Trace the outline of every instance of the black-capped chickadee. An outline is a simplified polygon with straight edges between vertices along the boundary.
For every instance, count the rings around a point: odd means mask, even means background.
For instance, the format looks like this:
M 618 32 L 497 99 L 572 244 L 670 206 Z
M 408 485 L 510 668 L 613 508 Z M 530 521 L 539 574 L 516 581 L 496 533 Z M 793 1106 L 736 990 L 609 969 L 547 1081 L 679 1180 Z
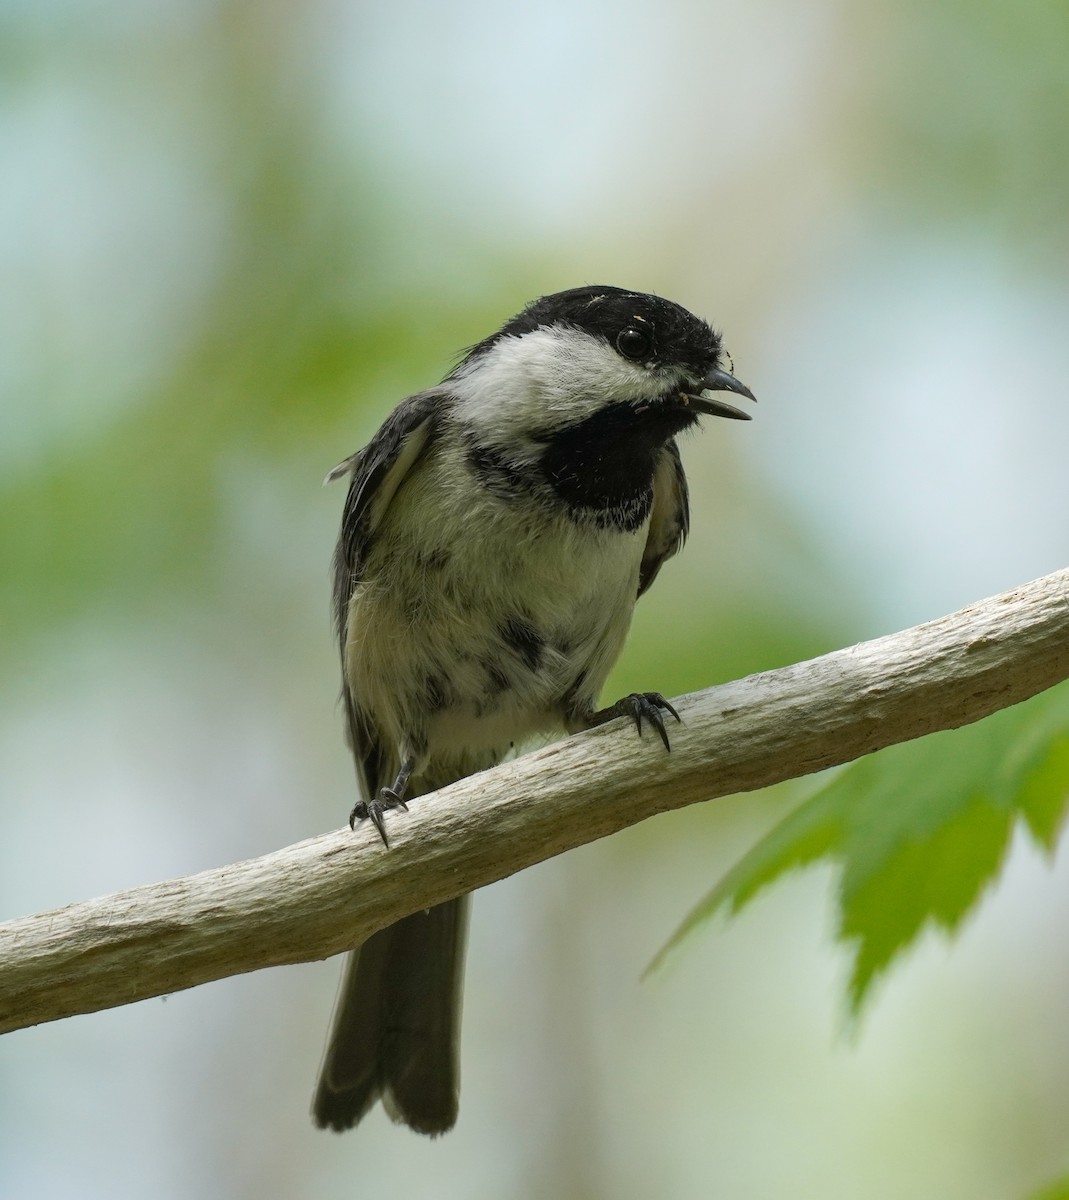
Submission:
M 591 285 L 540 298 L 471 350 L 441 384 L 402 401 L 367 445 L 332 471 L 327 479 L 351 475 L 335 559 L 334 609 L 340 646 L 347 732 L 363 794 L 349 821 L 370 817 L 387 843 L 386 814 L 412 798 L 497 764 L 515 743 L 536 732 L 586 729 L 622 715 L 652 725 L 668 749 L 663 714 L 677 714 L 658 692 L 635 694 L 598 711 L 597 696 L 623 645 L 636 603 L 688 531 L 688 489 L 674 438 L 705 414 L 748 419 L 748 414 L 708 393 L 729 391 L 754 400 L 751 391 L 721 367 L 721 338 L 701 319 L 659 296 Z M 350 955 L 313 1106 L 315 1123 L 341 1131 L 356 1124 L 380 1097 L 392 1118 L 431 1136 L 450 1130 L 458 1114 L 459 1023 L 468 896 L 413 915 L 375 934 Z

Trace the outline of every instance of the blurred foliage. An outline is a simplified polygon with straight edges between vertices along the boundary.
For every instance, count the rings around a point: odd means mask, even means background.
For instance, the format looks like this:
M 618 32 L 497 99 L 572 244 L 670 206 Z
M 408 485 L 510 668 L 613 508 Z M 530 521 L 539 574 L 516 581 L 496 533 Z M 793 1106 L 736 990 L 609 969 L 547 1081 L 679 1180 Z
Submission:
M 329 311 L 301 314 L 309 323 L 296 330 L 281 311 L 270 321 L 248 313 L 249 324 L 221 323 L 190 364 L 175 371 L 169 386 L 68 449 L 51 454 L 30 473 L 13 473 L 0 482 L 0 611 L 9 630 L 25 630 L 111 608 L 118 596 L 130 609 L 163 590 L 180 589 L 192 596 L 202 589 L 217 546 L 220 492 L 228 466 L 238 457 L 259 459 L 262 470 L 292 471 L 295 440 L 321 448 L 322 459 L 307 465 L 310 494 L 333 462 L 353 450 L 363 434 L 351 418 L 361 396 L 375 395 L 379 374 L 400 360 L 415 375 L 430 377 L 443 368 L 444 340 L 450 336 L 415 306 L 357 324 Z M 348 433 L 339 429 L 343 416 L 348 417 Z
M 193 314 L 168 309 L 169 297 L 159 287 L 150 300 L 168 322 L 178 353 L 157 363 L 148 387 L 116 404 L 108 365 L 83 360 L 52 314 L 63 307 L 40 269 L 27 302 L 51 340 L 40 349 L 39 394 L 15 397 L 31 413 L 60 379 L 74 393 L 73 405 L 95 416 L 71 439 L 61 427 L 28 464 L 17 464 L 0 475 L 0 620 L 5 628 L 4 655 L 26 650 L 26 636 L 72 620 L 114 620 L 163 600 L 203 595 L 213 572 L 226 566 L 223 493 L 233 463 L 250 461 L 285 484 L 302 472 L 300 486 L 312 496 L 325 471 L 358 444 L 369 430 L 353 419 L 362 402 L 381 410 L 448 370 L 450 354 L 500 319 L 492 277 L 465 299 L 463 285 L 443 298 L 433 285 L 400 288 L 387 271 L 379 243 L 397 237 L 399 217 L 325 140 L 315 109 L 319 91 L 305 76 L 311 63 L 295 62 L 280 76 L 277 57 L 297 33 L 282 20 L 268 33 L 257 14 L 243 5 L 223 5 L 202 14 L 193 38 L 180 21 L 134 60 L 122 54 L 122 40 L 94 34 L 95 65 L 85 71 L 84 45 L 61 38 L 23 45 L 23 72 L 7 75 L 8 87 L 32 86 L 78 51 L 80 92 L 120 109 L 134 97 L 141 99 L 137 118 L 154 130 L 177 107 L 196 139 L 189 170 L 201 169 L 225 220 L 207 287 Z M 130 358 L 139 350 L 136 318 L 129 329 Z M 152 260 L 135 264 L 134 274 L 152 276 Z
M 839 867 L 839 938 L 854 955 L 849 990 L 851 1009 L 856 1016 L 878 975 L 929 925 L 953 934 L 1001 869 L 1017 823 L 1051 856 L 1069 804 L 1069 686 L 1063 685 L 974 724 L 889 748 L 850 765 L 763 837 L 694 909 L 655 960 L 655 968 L 674 947 L 723 908 L 735 914 L 768 885 L 794 869 L 827 858 Z
M 867 35 L 861 56 L 870 71 L 871 92 L 857 113 L 856 138 L 886 200 L 895 193 L 918 200 L 929 219 L 949 219 L 959 226 L 966 217 L 997 223 L 1007 243 L 1033 251 L 1041 246 L 1045 260 L 1053 252 L 1052 239 L 1067 251 L 1069 191 L 1069 5 L 1042 0 L 1013 4 L 998 0 L 952 0 L 940 4 L 906 3 L 865 12 Z
M 1069 1200 L 1069 1175 L 1061 1179 L 1044 1186 L 1037 1191 L 1029 1194 L 1026 1200 Z

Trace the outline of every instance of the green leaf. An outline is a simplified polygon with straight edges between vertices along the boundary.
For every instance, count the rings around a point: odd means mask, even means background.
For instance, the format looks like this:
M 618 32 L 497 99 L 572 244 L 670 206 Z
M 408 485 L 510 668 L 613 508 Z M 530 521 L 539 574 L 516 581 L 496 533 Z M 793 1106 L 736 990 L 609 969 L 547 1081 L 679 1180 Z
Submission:
M 852 1010 L 856 1015 L 878 975 L 929 925 L 953 934 L 998 874 L 1018 820 L 1047 854 L 1052 854 L 1069 802 L 1069 685 L 1064 685 L 972 725 L 890 748 L 848 766 L 762 838 L 699 903 L 653 961 L 651 971 L 690 934 L 722 909 L 735 913 L 765 887 L 792 870 L 826 858 L 840 867 L 838 937 L 854 955 L 848 991 Z

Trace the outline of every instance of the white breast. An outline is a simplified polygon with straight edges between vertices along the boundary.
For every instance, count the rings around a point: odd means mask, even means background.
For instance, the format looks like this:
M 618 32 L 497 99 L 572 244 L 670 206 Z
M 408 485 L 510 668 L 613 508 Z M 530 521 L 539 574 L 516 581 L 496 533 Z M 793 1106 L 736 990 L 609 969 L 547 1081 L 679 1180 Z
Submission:
M 627 533 L 577 523 L 566 515 L 480 493 L 473 496 L 462 447 L 441 442 L 410 472 L 381 523 L 362 583 L 355 591 L 349 608 L 346 673 L 357 702 L 394 747 L 422 737 L 429 758 L 463 749 L 504 749 L 536 730 L 559 728 L 566 696 L 592 706 L 624 643 L 635 600 L 646 527 Z M 534 636 L 526 642 L 515 637 L 516 623 Z

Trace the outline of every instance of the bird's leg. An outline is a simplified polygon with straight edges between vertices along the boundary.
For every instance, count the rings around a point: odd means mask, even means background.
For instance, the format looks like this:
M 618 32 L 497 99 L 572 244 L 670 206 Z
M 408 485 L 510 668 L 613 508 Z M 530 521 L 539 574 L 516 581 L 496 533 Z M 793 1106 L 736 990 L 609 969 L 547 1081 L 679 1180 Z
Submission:
M 631 693 L 610 706 L 579 718 L 581 728 L 593 728 L 619 717 L 630 717 L 635 723 L 637 730 L 641 735 L 644 719 L 656 730 L 667 751 L 671 749 L 662 713 L 667 712 L 680 723 L 679 714 L 661 694 L 656 692 Z
M 390 809 L 399 807 L 407 812 L 407 806 L 404 799 L 408 784 L 415 765 L 415 756 L 409 755 L 403 761 L 392 785 L 381 789 L 377 797 L 370 802 L 358 801 L 350 815 L 350 827 L 355 828 L 355 821 L 370 818 L 375 825 L 385 846 L 389 846 L 383 819 L 384 813 Z

